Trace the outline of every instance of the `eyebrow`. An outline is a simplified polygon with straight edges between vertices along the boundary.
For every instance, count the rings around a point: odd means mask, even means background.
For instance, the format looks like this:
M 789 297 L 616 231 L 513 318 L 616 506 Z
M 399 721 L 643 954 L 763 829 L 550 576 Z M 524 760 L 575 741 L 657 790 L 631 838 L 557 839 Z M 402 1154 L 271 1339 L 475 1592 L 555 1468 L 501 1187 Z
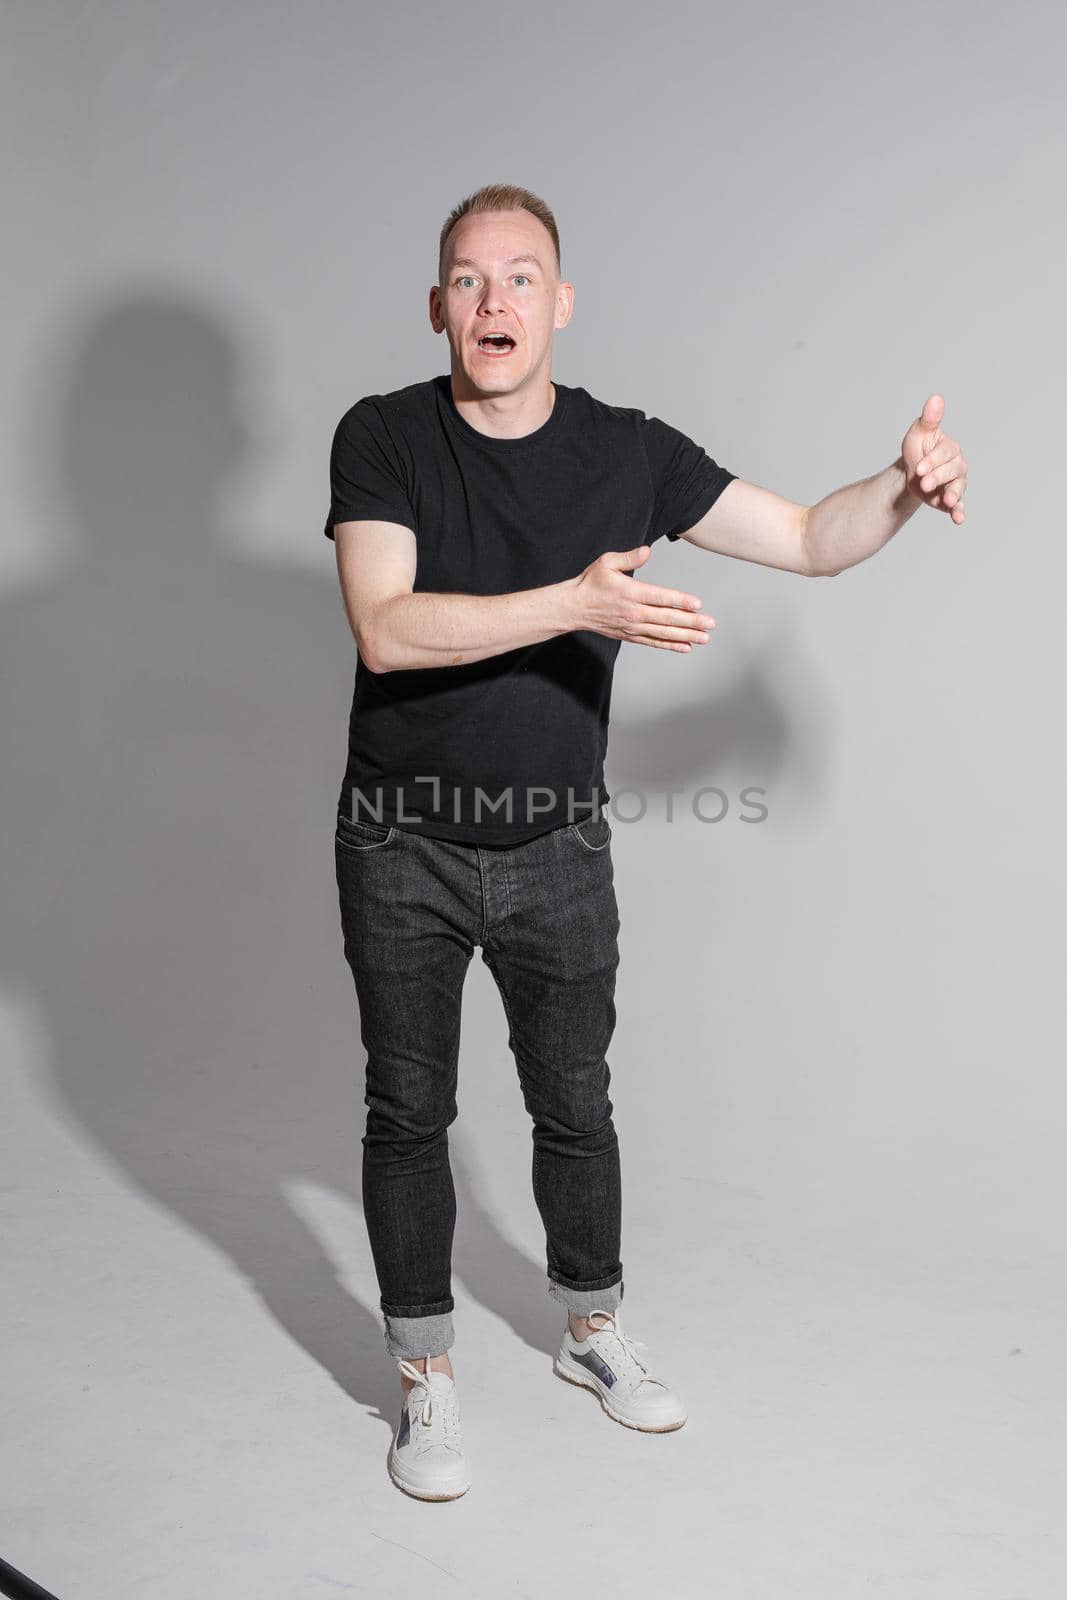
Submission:
M 506 259 L 505 264 L 513 264 L 526 261 L 534 263 L 540 270 L 544 270 L 540 261 L 534 254 L 522 254 Z M 478 263 L 470 258 L 454 258 L 451 264 L 453 269 L 460 266 L 473 267 L 478 267 Z

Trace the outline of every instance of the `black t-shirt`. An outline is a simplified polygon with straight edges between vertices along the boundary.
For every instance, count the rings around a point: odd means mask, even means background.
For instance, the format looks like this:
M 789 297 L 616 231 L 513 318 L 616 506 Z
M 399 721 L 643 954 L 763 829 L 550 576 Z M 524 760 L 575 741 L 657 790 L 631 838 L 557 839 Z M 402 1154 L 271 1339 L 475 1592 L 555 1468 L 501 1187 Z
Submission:
M 679 430 L 636 409 L 605 404 L 581 388 L 556 383 L 554 409 L 542 426 L 521 438 L 493 438 L 474 428 L 458 413 L 447 374 L 383 395 L 366 395 L 345 412 L 335 431 L 330 457 L 331 503 L 324 531 L 332 539 L 334 523 L 363 519 L 396 522 L 414 530 L 418 546 L 414 590 L 495 596 L 575 577 L 601 553 L 676 538 L 697 523 L 734 476 Z M 357 655 L 345 774 L 338 806 L 348 817 L 396 824 L 433 837 L 496 848 L 517 845 L 566 822 L 583 822 L 610 799 L 603 780 L 613 668 L 621 642 L 588 630 L 575 631 L 461 665 L 371 673 Z

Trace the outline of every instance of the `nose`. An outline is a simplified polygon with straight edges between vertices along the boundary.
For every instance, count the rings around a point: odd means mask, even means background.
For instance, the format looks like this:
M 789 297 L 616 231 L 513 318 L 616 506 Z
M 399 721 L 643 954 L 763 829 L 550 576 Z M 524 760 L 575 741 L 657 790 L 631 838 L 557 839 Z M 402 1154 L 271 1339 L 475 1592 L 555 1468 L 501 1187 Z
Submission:
M 481 311 L 488 315 L 495 315 L 503 307 L 505 298 L 502 287 L 488 283 L 481 301 Z

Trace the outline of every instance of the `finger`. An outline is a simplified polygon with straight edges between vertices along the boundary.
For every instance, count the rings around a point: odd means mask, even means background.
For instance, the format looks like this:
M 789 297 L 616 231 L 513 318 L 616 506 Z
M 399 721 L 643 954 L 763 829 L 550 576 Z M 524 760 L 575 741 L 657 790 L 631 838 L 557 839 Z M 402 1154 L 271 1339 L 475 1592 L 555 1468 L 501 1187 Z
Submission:
M 917 473 L 917 480 L 923 492 L 928 492 L 963 474 L 966 465 L 961 454 L 956 454 L 950 459 L 928 471 Z
M 631 639 L 627 638 L 622 642 L 630 642 L 645 646 L 663 649 L 678 652 L 690 653 L 692 648 L 691 644 L 665 641 L 649 638 L 637 638 Z
M 643 642 L 660 639 L 689 644 L 701 644 L 709 641 L 712 629 L 697 629 L 692 627 L 637 623 L 626 625 L 622 631 L 625 638 L 634 642 Z
M 931 487 L 936 487 L 939 480 L 936 475 L 944 472 L 945 466 L 954 465 L 956 470 L 950 476 L 959 471 L 963 459 L 958 445 L 953 445 L 948 450 L 939 449 L 932 451 L 917 464 L 915 471 L 916 482 L 923 486 L 932 479 Z
M 963 506 L 949 495 L 949 491 L 945 489 L 932 495 L 928 503 L 934 508 L 948 512 L 953 522 L 958 525 L 965 520 L 965 514 Z
M 701 610 L 702 602 L 699 597 L 685 592 L 655 585 L 636 579 L 630 579 L 635 591 L 634 598 L 643 605 L 668 607 L 688 613 Z
M 656 627 L 665 626 L 682 627 L 690 630 L 703 631 L 716 626 L 716 619 L 709 614 L 703 613 L 694 614 L 662 607 L 641 607 L 639 614 L 632 615 L 628 620 L 628 624 Z
M 965 474 L 953 479 L 946 484 L 942 492 L 942 503 L 948 506 L 952 506 L 961 500 L 965 491 L 966 483 L 966 478 Z
M 915 471 L 918 476 L 960 453 L 960 447 L 958 442 L 948 438 L 944 438 L 926 448 L 916 465 Z

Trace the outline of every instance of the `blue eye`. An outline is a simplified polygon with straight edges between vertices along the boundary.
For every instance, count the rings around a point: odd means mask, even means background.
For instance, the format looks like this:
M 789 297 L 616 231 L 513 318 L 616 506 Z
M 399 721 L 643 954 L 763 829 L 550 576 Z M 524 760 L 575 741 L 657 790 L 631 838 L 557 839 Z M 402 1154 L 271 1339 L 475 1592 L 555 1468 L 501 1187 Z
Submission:
M 474 281 L 473 277 L 469 275 L 466 275 L 456 280 L 456 284 L 461 284 Z M 514 278 L 520 279 L 524 282 L 529 282 L 529 276 L 524 274 L 516 274 Z

